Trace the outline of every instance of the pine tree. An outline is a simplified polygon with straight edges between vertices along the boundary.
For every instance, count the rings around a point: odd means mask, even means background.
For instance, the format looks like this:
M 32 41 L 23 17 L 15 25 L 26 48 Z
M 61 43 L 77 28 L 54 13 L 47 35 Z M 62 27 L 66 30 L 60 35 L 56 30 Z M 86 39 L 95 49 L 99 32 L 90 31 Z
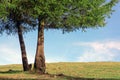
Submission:
M 23 1 L 21 0 L 21 4 L 20 6 L 22 10 L 23 8 L 24 13 L 32 17 L 34 17 L 34 19 L 37 19 L 38 25 L 38 35 L 37 46 L 35 59 L 34 66 L 35 71 L 41 74 L 44 74 L 45 72 L 46 67 L 45 64 L 44 47 L 44 29 L 59 29 L 63 31 L 63 33 L 66 32 L 70 32 L 78 30 L 84 30 L 90 28 L 96 28 L 103 27 L 105 24 L 105 20 L 107 16 L 108 18 L 113 11 L 112 8 L 118 1 L 119 0 L 108 0 L 110 1 L 102 0 L 25 0 Z
M 20 8 L 19 3 L 21 3 L 17 0 L 3 0 L 0 4 L 1 8 L 0 6 L 0 10 L 2 10 L 0 13 L 1 20 L 0 21 L 1 27 L 0 25 L 0 29 L 1 35 L 4 31 L 5 32 L 9 35 L 12 34 L 18 34 L 19 41 L 20 45 L 22 58 L 23 68 L 24 71 L 28 71 L 29 69 L 27 55 L 24 41 L 23 36 L 23 31 L 24 33 L 29 31 L 33 29 L 35 27 L 29 27 L 31 26 L 35 26 L 35 24 L 36 22 L 32 19 L 24 14 L 22 10 Z

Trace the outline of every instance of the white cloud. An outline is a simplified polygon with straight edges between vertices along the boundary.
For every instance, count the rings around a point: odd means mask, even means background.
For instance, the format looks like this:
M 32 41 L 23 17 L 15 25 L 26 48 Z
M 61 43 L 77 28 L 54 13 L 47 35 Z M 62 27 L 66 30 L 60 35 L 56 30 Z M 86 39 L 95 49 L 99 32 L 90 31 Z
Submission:
M 75 45 L 85 47 L 86 52 L 85 50 L 82 55 L 78 57 L 78 61 L 84 62 L 88 62 L 101 61 L 117 61 L 118 56 L 120 56 L 120 41 L 101 41 L 103 42 L 100 41 L 96 42 L 98 41 L 94 42 L 80 42 L 73 44 Z
M 117 61 L 117 58 L 120 62 L 119 55 L 120 57 L 120 41 L 96 41 L 94 42 L 82 42 L 74 43 L 74 46 L 72 47 L 77 47 L 75 46 L 79 47 L 77 49 L 80 47 L 81 50 L 81 47 L 85 49 L 82 50 L 84 50 L 82 54 L 83 55 L 77 55 L 78 57 L 77 59 L 79 60 L 76 60 L 76 57 L 74 61 L 88 62 L 101 61 Z M 22 63 L 21 56 L 21 52 L 19 46 L 19 44 L 16 44 L 14 41 L 14 44 L 12 44 L 9 42 L 4 43 L 6 42 L 2 43 L 1 42 L 0 49 L 0 65 L 5 64 L 13 64 Z M 66 54 L 57 56 L 59 55 L 55 56 L 57 55 L 51 56 L 46 56 L 46 62 L 60 62 L 69 61 L 71 60 L 67 58 L 69 58 L 67 55 L 69 54 L 64 55 Z M 34 62 L 35 54 L 32 50 L 31 48 L 27 50 L 28 52 L 27 51 L 28 55 L 27 53 L 29 63 L 33 63 Z M 71 59 L 75 57 L 77 56 L 72 57 Z M 72 55 L 71 53 L 70 55 Z M 27 46 L 26 47 L 27 49 Z
M 12 43 L 12 45 L 9 43 L 3 43 L 5 44 L 1 44 L 0 47 L 0 65 L 9 64 L 21 64 L 22 62 L 21 56 L 21 52 L 19 48 L 19 44 L 18 46 L 17 44 L 18 47 L 15 47 Z M 29 63 L 33 63 L 34 61 L 34 55 L 30 54 L 27 54 Z
M 12 63 L 10 64 L 15 63 L 21 63 L 21 56 L 18 54 L 20 54 L 18 49 L 17 49 L 13 47 L 8 44 L 4 45 L 0 45 L 0 56 L 1 54 L 0 59 L 0 64 L 7 64 Z
M 79 46 L 86 46 L 91 47 L 95 49 L 99 49 L 97 50 L 102 49 L 111 48 L 115 48 L 120 50 L 120 41 L 101 41 L 103 42 L 99 41 L 95 41 L 97 42 L 82 42 L 74 43 L 74 45 Z

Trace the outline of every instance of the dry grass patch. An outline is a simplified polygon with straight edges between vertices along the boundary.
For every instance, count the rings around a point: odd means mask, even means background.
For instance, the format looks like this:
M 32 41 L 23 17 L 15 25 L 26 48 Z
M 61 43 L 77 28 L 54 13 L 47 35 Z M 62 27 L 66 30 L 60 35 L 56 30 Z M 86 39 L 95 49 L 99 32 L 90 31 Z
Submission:
M 47 63 L 47 68 L 46 70 L 47 74 L 43 75 L 36 74 L 33 72 L 32 71 L 28 72 L 23 72 L 22 69 L 22 65 L 18 64 L 14 65 L 1 65 L 0 68 L 0 79 L 18 79 L 25 80 L 23 79 L 32 80 L 116 80 L 116 79 L 120 80 L 120 63 L 118 62 L 99 62 L 83 63 L 74 63 L 70 62 L 72 63 Z

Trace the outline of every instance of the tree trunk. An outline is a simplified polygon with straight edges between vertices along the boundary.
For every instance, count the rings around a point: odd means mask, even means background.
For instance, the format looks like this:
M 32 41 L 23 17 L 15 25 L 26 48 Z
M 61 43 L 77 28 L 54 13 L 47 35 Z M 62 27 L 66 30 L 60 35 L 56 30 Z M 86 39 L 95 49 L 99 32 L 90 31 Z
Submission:
M 39 20 L 38 31 L 38 35 L 37 46 L 35 60 L 34 65 L 34 69 L 37 73 L 44 74 L 45 73 L 46 65 L 45 67 L 45 62 L 44 49 L 44 21 Z
M 22 59 L 23 69 L 24 71 L 28 71 L 29 69 L 27 57 L 25 46 L 23 37 L 22 30 L 20 24 L 21 23 L 17 23 L 18 33 L 19 40 L 21 51 Z

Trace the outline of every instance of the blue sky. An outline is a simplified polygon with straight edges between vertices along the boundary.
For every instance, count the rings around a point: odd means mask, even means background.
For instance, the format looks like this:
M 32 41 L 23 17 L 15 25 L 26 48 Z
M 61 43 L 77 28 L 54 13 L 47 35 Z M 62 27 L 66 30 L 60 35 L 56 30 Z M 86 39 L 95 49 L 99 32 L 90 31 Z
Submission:
M 120 30 L 120 4 L 113 8 L 116 10 L 112 15 L 111 18 L 106 20 L 107 24 L 105 27 L 97 29 L 88 29 L 87 32 L 84 32 L 80 31 L 63 34 L 62 35 L 62 31 L 58 30 L 45 30 L 45 50 L 46 62 L 87 62 L 106 61 L 120 61 Z M 0 60 L 0 65 L 7 64 L 17 64 L 22 63 L 21 58 L 21 54 L 17 35 L 12 36 L 8 36 L 4 34 L 5 35 L 0 36 L 0 55 L 1 53 Z M 27 54 L 29 63 L 33 63 L 34 62 L 36 47 L 37 35 L 37 31 L 34 31 L 24 35 L 25 42 L 26 46 Z

